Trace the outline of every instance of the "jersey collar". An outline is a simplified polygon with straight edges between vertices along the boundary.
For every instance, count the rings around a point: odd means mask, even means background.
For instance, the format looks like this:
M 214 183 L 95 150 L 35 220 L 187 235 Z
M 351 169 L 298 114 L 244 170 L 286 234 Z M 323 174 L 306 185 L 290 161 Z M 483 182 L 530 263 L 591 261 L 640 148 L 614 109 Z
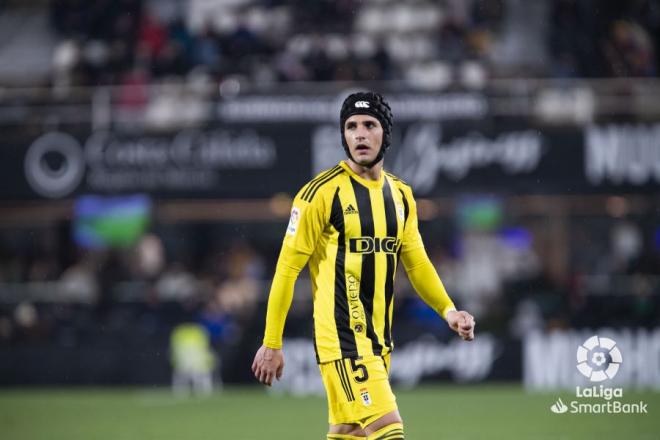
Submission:
M 385 171 L 386 170 L 382 169 L 380 175 L 379 180 L 375 181 L 365 179 L 356 174 L 345 161 L 340 161 L 339 164 L 342 168 L 348 172 L 350 176 L 356 180 L 357 182 L 366 187 L 372 189 L 382 189 L 384 183 L 385 177 Z

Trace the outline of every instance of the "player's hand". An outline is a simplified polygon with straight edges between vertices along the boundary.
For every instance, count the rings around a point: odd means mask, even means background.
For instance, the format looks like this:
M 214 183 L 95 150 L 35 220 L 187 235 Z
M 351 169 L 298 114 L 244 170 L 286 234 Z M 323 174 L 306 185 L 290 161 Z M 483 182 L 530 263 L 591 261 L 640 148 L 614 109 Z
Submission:
M 474 338 L 474 330 L 476 322 L 475 323 L 474 317 L 465 311 L 451 311 L 447 313 L 447 321 L 451 329 L 457 332 L 462 339 L 466 341 L 472 341 Z
M 281 349 L 273 349 L 262 345 L 256 353 L 252 366 L 252 371 L 257 379 L 263 384 L 270 386 L 275 378 L 280 379 L 282 375 L 284 366 L 284 356 Z

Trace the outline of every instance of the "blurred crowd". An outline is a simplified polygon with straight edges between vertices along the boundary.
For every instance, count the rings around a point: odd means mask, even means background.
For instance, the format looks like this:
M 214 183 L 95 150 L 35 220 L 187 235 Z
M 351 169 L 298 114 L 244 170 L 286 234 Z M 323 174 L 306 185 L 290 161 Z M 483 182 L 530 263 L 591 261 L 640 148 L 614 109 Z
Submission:
M 215 344 L 236 342 L 252 316 L 265 288 L 263 284 L 266 275 L 263 257 L 245 241 L 231 240 L 224 246 L 211 246 L 199 255 L 176 251 L 176 245 L 168 250 L 159 236 L 153 233 L 146 234 L 133 246 L 123 249 L 83 249 L 65 238 L 63 244 L 53 237 L 53 230 L 29 231 L 34 245 L 15 248 L 3 237 L 0 277 L 0 343 L 37 344 L 50 343 L 78 346 L 86 343 L 118 345 L 139 337 L 166 341 L 175 325 L 187 322 L 198 322 L 206 328 Z
M 461 0 L 398 2 L 387 0 L 356 1 L 248 0 L 159 0 L 106 0 L 91 2 L 76 0 L 51 0 L 50 21 L 60 40 L 54 52 L 52 82 L 57 85 L 123 84 L 138 87 L 143 84 L 181 80 L 218 84 L 228 80 L 260 86 L 293 81 L 346 81 L 401 80 L 420 88 L 442 88 L 452 84 L 481 88 L 490 76 L 611 77 L 644 77 L 657 75 L 660 28 L 660 6 L 653 0 L 616 1 L 572 0 L 525 2 L 518 0 Z
M 629 2 L 578 0 L 561 0 L 554 2 L 550 18 L 551 24 L 549 35 L 549 50 L 552 57 L 552 75 L 560 77 L 653 77 L 658 75 L 658 65 L 660 41 L 660 3 L 653 1 L 633 1 Z
M 274 233 L 266 240 L 249 241 L 250 233 L 237 235 L 229 225 L 206 226 L 204 232 L 193 226 L 184 226 L 175 232 L 163 230 L 149 233 L 127 249 L 82 249 L 65 236 L 55 237 L 56 231 L 31 231 L 28 238 L 6 231 L 1 236 L 0 271 L 0 344 L 55 344 L 64 346 L 143 343 L 148 340 L 166 341 L 173 327 L 183 322 L 195 322 L 205 327 L 217 347 L 237 347 L 245 341 L 259 341 L 270 279 L 275 266 L 281 235 Z M 653 224 L 640 219 L 593 218 L 572 220 L 564 270 L 557 270 L 557 248 L 542 226 L 524 223 L 487 230 L 462 230 L 449 218 L 421 224 L 428 251 L 453 299 L 476 316 L 482 330 L 517 338 L 534 329 L 597 327 L 602 325 L 653 326 L 660 310 L 660 233 Z M 441 320 L 417 297 L 402 272 L 396 284 L 397 333 L 428 331 L 440 334 L 448 330 Z M 307 335 L 311 324 L 311 290 L 305 272 L 298 287 L 289 330 Z M 207 239 L 211 236 L 222 237 L 219 241 Z

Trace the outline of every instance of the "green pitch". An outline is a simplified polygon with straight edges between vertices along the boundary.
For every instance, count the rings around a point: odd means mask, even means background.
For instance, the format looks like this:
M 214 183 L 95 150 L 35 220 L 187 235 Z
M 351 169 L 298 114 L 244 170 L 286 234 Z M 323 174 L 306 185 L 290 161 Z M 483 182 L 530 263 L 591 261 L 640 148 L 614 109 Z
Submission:
M 7 440 L 243 440 L 278 439 L 325 440 L 326 423 L 325 402 L 323 398 L 300 398 L 267 395 L 260 387 L 232 388 L 208 398 L 175 399 L 166 389 L 117 389 L 0 390 L 0 439 Z M 450 439 L 548 439 L 660 439 L 660 394 L 625 392 L 623 400 L 629 402 L 644 400 L 648 405 L 648 415 L 603 415 L 553 414 L 549 408 L 560 396 L 565 403 L 575 398 L 569 394 L 525 394 L 519 386 L 426 386 L 413 391 L 397 391 L 400 408 L 405 422 L 407 440 Z

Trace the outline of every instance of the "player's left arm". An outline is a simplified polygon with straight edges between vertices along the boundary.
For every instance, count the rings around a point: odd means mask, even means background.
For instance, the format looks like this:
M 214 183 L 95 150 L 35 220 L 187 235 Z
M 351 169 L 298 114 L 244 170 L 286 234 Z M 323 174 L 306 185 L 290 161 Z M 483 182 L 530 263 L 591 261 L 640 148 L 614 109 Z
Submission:
M 457 311 L 453 302 L 447 293 L 445 288 L 426 252 L 418 228 L 416 204 L 410 190 L 406 196 L 409 208 L 409 214 L 405 224 L 401 252 L 401 260 L 413 287 L 420 297 L 441 316 L 445 319 L 452 330 L 456 331 L 462 339 L 469 341 L 474 339 L 475 320 L 472 315 L 465 311 Z

